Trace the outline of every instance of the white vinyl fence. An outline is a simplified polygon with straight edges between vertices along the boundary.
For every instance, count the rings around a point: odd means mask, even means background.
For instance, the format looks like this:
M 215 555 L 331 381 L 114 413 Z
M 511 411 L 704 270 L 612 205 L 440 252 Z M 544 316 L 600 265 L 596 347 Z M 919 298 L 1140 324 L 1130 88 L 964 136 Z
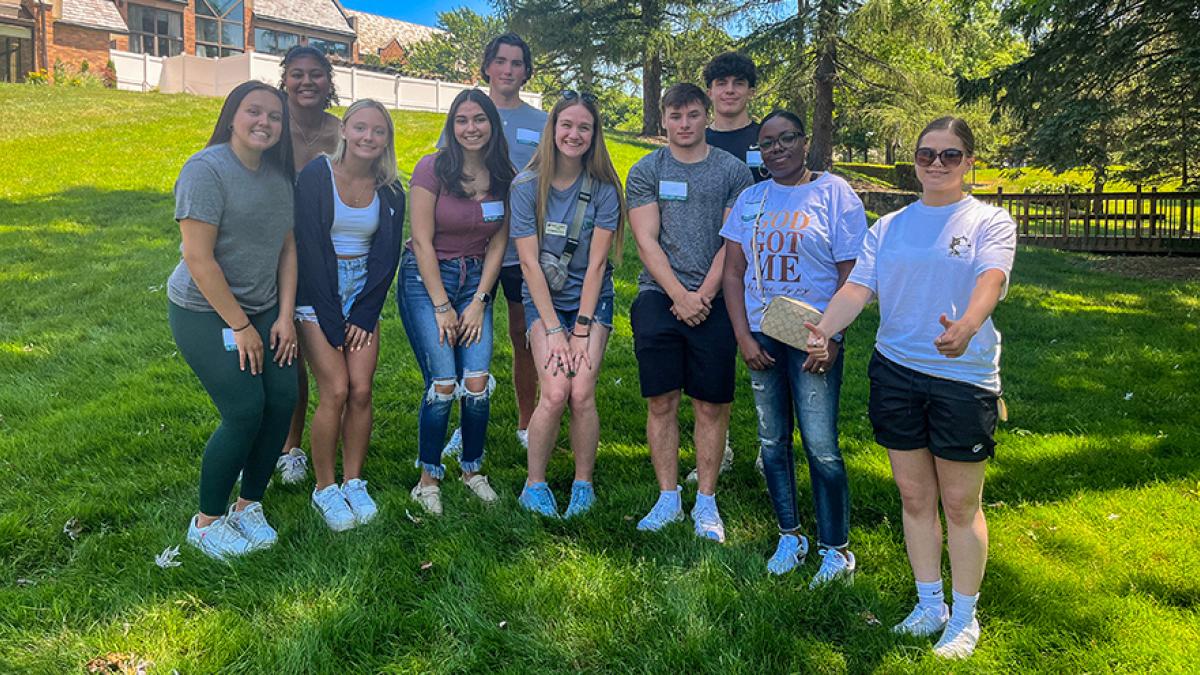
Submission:
M 254 79 L 277 84 L 280 78 L 279 57 L 255 52 L 250 52 L 222 58 L 210 58 L 184 54 L 165 58 L 112 50 L 110 55 L 116 67 L 118 89 L 146 92 L 156 88 L 162 93 L 188 93 L 197 95 L 222 97 L 243 81 Z M 363 98 L 374 98 L 390 108 L 438 112 L 447 112 L 454 97 L 470 85 L 405 77 L 351 67 L 335 66 L 333 79 L 343 107 Z M 540 107 L 542 95 L 522 92 L 522 99 L 536 107 Z

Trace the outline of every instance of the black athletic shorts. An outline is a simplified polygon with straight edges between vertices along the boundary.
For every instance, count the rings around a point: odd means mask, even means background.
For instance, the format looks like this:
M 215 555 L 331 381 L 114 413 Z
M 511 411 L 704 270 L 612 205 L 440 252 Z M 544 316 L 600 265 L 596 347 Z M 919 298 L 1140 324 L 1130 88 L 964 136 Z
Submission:
M 975 385 L 927 375 L 893 362 L 875 350 L 867 371 L 870 379 L 869 414 L 877 443 L 892 450 L 911 450 L 926 448 L 935 456 L 947 460 L 971 462 L 983 461 L 994 456 L 994 434 L 998 420 L 998 395 Z
M 706 320 L 696 327 L 689 327 L 670 312 L 672 302 L 666 294 L 655 291 L 641 291 L 631 306 L 631 322 L 642 396 L 649 398 L 682 389 L 690 398 L 711 403 L 730 403 L 734 398 L 737 346 L 723 297 L 713 299 L 711 312 Z
M 502 267 L 498 277 L 497 286 L 501 286 L 506 302 L 522 304 L 522 293 L 523 277 L 520 264 Z M 495 298 L 497 289 L 494 285 L 491 291 L 491 295 Z

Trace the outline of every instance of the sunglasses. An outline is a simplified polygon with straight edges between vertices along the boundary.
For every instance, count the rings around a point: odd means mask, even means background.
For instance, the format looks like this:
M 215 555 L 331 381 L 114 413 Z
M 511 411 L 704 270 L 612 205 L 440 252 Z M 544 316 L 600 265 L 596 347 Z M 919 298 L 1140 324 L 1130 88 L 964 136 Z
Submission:
M 757 148 L 763 152 L 767 152 L 777 145 L 781 148 L 786 149 L 791 148 L 804 139 L 804 135 L 798 132 L 784 132 L 775 139 L 769 139 L 761 141 L 757 144 Z
M 932 165 L 935 160 L 940 160 L 943 166 L 947 168 L 951 168 L 959 166 L 965 157 L 964 151 L 956 148 L 948 148 L 939 152 L 927 147 L 921 147 L 916 150 L 914 157 L 916 165 L 923 167 L 928 167 Z
M 561 98 L 568 101 L 578 98 L 583 100 L 586 104 L 595 105 L 597 102 L 597 97 L 593 94 L 589 92 L 579 92 L 569 89 L 565 89 L 560 92 Z

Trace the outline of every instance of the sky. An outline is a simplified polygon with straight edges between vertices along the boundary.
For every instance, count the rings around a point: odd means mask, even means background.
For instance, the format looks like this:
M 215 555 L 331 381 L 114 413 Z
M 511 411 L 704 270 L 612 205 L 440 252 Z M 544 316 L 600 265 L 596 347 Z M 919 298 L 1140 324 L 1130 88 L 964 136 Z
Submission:
M 433 26 L 437 25 L 437 13 L 449 11 L 465 6 L 482 15 L 493 14 L 493 9 L 487 0 L 342 0 L 342 4 L 347 8 L 390 17 L 424 25 Z

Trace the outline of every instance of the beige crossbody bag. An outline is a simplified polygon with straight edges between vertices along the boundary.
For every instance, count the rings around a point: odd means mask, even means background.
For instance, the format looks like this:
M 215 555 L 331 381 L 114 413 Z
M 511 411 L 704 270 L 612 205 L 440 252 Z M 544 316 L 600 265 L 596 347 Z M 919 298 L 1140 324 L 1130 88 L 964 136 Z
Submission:
M 807 339 L 810 331 L 803 326 L 806 321 L 816 325 L 822 319 L 822 313 L 811 305 L 800 300 L 784 296 L 775 296 L 764 309 L 760 326 L 762 333 L 795 349 L 807 351 Z M 761 301 L 766 302 L 766 296 L 762 284 L 757 242 L 758 224 L 769 194 L 768 186 L 759 205 L 757 214 L 753 222 L 751 246 L 757 291 Z

